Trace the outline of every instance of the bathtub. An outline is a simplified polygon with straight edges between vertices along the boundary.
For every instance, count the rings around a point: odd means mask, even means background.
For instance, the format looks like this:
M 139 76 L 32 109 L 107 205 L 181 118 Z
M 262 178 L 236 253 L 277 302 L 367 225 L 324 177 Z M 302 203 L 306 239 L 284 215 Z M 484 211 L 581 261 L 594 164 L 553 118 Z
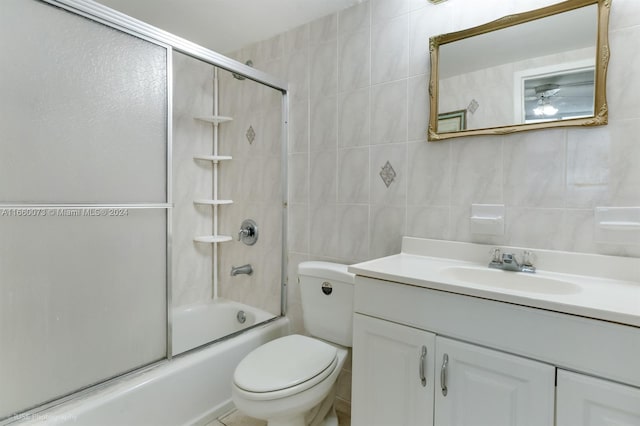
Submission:
M 21 424 L 35 425 L 130 426 L 152 426 L 204 425 L 233 408 L 230 385 L 235 368 L 241 359 L 253 349 L 271 340 L 289 334 L 289 321 L 285 316 L 253 328 L 228 339 L 183 354 L 145 370 L 116 379 L 111 384 L 45 411 L 15 419 Z M 247 314 L 246 325 L 253 315 L 254 324 L 274 316 L 231 301 L 190 307 L 191 311 L 174 319 L 174 330 L 194 326 L 194 334 L 203 333 L 210 337 L 208 327 L 194 321 L 194 316 L 200 315 L 205 318 L 217 318 L 217 314 L 211 312 L 212 307 L 221 312 L 233 313 L 234 321 L 239 307 Z M 186 339 L 176 342 L 188 348 L 196 339 Z M 229 321 L 234 327 L 231 332 L 238 331 L 233 321 Z
M 274 315 L 253 307 L 236 302 L 223 299 L 219 299 L 210 303 L 203 303 L 175 308 L 173 314 L 172 353 L 176 355 L 202 345 L 222 338 L 230 334 L 235 333 L 259 323 L 266 321 L 274 317 Z M 243 323 L 238 317 L 239 313 L 244 319 Z

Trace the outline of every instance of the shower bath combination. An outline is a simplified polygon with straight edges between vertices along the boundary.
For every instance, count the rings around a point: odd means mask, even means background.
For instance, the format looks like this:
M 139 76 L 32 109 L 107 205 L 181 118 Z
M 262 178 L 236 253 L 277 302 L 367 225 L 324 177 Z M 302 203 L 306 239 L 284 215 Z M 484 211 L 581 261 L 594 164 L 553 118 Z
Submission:
M 127 216 L 49 215 L 45 217 L 17 216 L 0 218 L 0 294 L 0 341 L 12 343 L 0 348 L 0 425 L 26 421 L 30 424 L 73 424 L 205 423 L 231 408 L 230 376 L 234 367 L 228 360 L 239 359 L 262 343 L 286 334 L 288 321 L 282 288 L 286 271 L 286 142 L 287 83 L 223 56 L 90 1 L 80 0 L 5 0 L 0 18 L 0 39 L 14 41 L 5 53 L 0 80 L 0 133 L 6 136 L 0 147 L 0 157 L 16 160 L 0 168 L 0 208 L 41 209 L 66 212 L 72 209 L 127 210 Z M 176 389 L 193 396 L 180 407 L 158 407 L 157 400 L 177 399 Z M 252 274 L 251 280 L 239 280 L 217 270 L 230 271 L 234 258 L 252 261 L 234 269 L 232 275 Z M 239 166 L 249 158 L 269 164 L 252 175 Z M 220 193 L 235 200 L 224 200 L 214 193 L 213 170 L 220 168 Z M 278 181 L 259 175 L 270 167 L 282 170 Z M 252 145 L 246 141 L 244 123 L 250 123 L 256 135 Z M 214 129 L 218 133 L 221 153 L 211 151 Z M 267 188 L 258 202 L 250 196 L 258 186 Z M 256 279 L 266 283 L 257 291 L 246 290 Z M 236 242 L 237 217 L 253 217 L 242 223 Z M 214 95 L 214 73 L 219 75 L 219 97 Z M 219 209 L 219 220 L 214 227 L 212 209 Z M 258 244 L 258 221 L 261 225 L 263 244 Z M 48 73 L 41 74 L 42 64 L 48 63 Z M 213 263 L 213 252 L 218 250 L 219 260 Z M 239 91 L 249 94 L 240 101 Z

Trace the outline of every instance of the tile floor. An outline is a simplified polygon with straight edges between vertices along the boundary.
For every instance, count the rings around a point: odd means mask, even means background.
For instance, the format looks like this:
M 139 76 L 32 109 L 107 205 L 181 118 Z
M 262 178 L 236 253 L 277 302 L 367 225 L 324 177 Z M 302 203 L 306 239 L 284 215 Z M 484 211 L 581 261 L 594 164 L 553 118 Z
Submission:
M 216 420 L 204 426 L 266 426 L 266 422 L 242 414 L 235 410 L 232 412 L 223 416 Z M 340 426 L 350 426 L 350 417 L 348 414 L 338 411 L 337 413 Z

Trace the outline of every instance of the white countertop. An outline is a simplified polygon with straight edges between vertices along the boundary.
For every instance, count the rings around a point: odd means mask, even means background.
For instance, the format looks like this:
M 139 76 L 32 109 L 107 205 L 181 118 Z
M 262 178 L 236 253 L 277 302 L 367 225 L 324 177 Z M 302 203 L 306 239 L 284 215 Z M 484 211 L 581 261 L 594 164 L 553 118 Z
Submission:
M 405 237 L 403 241 L 403 250 L 400 254 L 351 265 L 347 270 L 358 275 L 443 291 L 598 319 L 640 327 L 640 259 L 542 250 L 532 250 L 541 261 L 535 265 L 539 268 L 534 275 L 572 283 L 580 288 L 577 292 L 564 294 L 524 291 L 515 288 L 496 287 L 457 280 L 441 272 L 446 268 L 457 267 L 486 268 L 490 258 L 489 253 L 491 246 L 478 244 L 409 238 Z M 508 247 L 503 250 L 517 252 L 522 249 Z M 519 272 L 495 271 L 504 274 L 524 274 Z M 575 273 L 585 270 L 588 274 Z

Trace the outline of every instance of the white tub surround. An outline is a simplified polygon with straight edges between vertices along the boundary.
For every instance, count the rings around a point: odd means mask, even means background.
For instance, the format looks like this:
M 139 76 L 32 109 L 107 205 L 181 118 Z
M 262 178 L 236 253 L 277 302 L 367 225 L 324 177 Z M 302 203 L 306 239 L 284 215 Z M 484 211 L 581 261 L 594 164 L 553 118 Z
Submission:
M 404 237 L 400 254 L 350 266 L 349 271 L 356 273 L 354 311 L 352 424 L 356 426 L 389 424 L 412 425 L 526 424 L 568 426 L 579 424 L 604 424 L 614 418 L 617 425 L 640 425 L 640 300 L 640 259 L 540 250 L 532 251 L 536 273 L 514 272 L 489 268 L 493 250 L 488 245 L 408 238 Z M 522 264 L 523 248 L 500 247 L 501 268 L 513 253 Z M 392 420 L 389 413 L 402 413 Z

